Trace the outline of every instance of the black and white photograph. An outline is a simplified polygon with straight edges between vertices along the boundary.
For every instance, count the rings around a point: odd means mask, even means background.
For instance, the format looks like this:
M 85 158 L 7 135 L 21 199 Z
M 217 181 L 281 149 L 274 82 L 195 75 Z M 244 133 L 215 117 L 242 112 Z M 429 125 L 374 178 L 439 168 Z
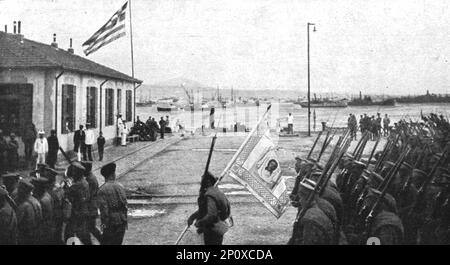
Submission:
M 283 246 L 295 255 L 294 245 L 416 245 L 450 245 L 450 2 L 441 0 L 127 0 L 0 0 L 0 245 L 172 245 L 172 253 L 163 255 L 179 262 L 218 263 L 222 260 L 274 261 L 282 257 L 266 246 Z M 199 251 L 199 245 L 220 245 L 200 252 L 190 251 L 194 247 Z

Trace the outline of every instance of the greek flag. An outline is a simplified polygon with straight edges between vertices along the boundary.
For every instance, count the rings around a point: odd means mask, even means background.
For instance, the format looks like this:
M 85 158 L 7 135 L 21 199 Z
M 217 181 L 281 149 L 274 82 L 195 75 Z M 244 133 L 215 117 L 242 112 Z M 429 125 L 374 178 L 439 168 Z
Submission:
M 126 2 L 108 21 L 104 26 L 103 26 L 96 32 L 86 41 L 82 45 L 84 52 L 86 56 L 96 51 L 102 47 L 126 35 L 125 24 L 126 13 L 128 2 Z

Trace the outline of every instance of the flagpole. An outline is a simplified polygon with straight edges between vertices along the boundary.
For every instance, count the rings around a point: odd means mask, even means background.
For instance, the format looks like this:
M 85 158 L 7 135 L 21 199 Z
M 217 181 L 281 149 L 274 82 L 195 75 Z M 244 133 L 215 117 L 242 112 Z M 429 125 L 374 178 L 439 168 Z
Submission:
M 130 22 L 130 37 L 131 55 L 131 63 L 132 77 L 134 80 L 134 60 L 133 43 L 132 24 L 132 13 L 131 8 L 132 10 L 131 4 L 132 0 L 128 0 L 129 4 Z M 136 84 L 133 80 L 133 123 L 135 123 L 136 111 Z

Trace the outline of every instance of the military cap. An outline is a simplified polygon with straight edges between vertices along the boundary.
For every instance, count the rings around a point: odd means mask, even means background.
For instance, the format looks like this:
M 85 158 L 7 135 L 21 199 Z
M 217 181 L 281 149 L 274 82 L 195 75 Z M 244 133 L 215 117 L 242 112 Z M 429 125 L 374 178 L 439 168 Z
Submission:
M 23 192 L 27 193 L 31 192 L 34 188 L 34 185 L 30 183 L 31 182 L 25 179 L 20 179 L 18 185 L 18 190 Z
M 391 168 L 395 166 L 395 163 L 390 161 L 386 161 L 384 164 L 384 168 Z
M 50 182 L 54 182 L 56 179 L 56 177 L 58 173 L 57 171 L 51 168 L 46 168 L 44 171 L 44 175 L 49 181 Z
M 416 177 L 426 177 L 427 175 L 427 173 L 422 170 L 418 169 L 413 169 L 413 176 Z
M 361 169 L 365 168 L 365 164 L 364 163 L 360 161 L 355 160 L 351 162 L 353 163 L 352 164 L 353 168 L 356 168 Z
M 20 174 L 16 173 L 6 173 L 2 175 L 1 174 L 0 178 L 5 179 L 12 180 L 16 180 L 17 182 L 20 178 Z
M 382 197 L 382 202 L 386 205 L 388 209 L 386 210 L 393 212 L 393 213 L 397 213 L 397 208 L 395 199 L 391 194 L 387 193 L 386 192 L 383 198 Z M 371 187 L 368 196 L 369 197 L 374 197 L 376 198 L 381 195 L 382 192 L 380 190 L 372 188 Z
M 413 170 L 413 169 L 412 165 L 406 162 L 403 162 L 400 168 L 400 170 Z
M 313 191 L 315 190 L 317 183 L 314 181 L 310 179 L 306 178 L 305 178 L 300 182 L 300 186 L 308 190 Z
M 107 177 L 108 177 L 115 172 L 116 168 L 116 164 L 113 162 L 108 164 L 107 164 L 102 167 L 100 172 L 102 176 Z
M 73 162 L 69 167 L 67 171 L 67 176 L 69 177 L 73 177 L 83 175 L 85 171 L 85 169 L 82 165 L 82 164 L 78 162 Z
M 92 168 L 92 161 L 83 161 L 81 162 L 82 166 L 86 169 L 85 170 L 86 173 L 91 172 Z
M 383 182 L 384 178 L 379 174 L 375 172 L 371 172 L 370 175 L 370 179 L 374 181 L 378 184 L 382 182 Z
M 433 184 L 440 186 L 445 186 L 450 184 L 450 174 L 448 174 L 444 173 L 434 179 Z
M 304 161 L 305 161 L 307 160 L 299 156 L 295 156 L 295 160 Z
M 41 187 L 47 185 L 49 181 L 48 179 L 44 177 L 39 177 L 41 178 L 33 178 L 30 180 L 31 184 L 35 186 L 36 187 Z

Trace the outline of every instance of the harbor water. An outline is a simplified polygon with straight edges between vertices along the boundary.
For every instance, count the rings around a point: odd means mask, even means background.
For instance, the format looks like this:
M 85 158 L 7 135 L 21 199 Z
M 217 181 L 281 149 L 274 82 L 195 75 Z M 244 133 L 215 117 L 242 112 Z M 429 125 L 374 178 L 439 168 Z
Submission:
M 421 112 L 425 115 L 432 113 L 443 114 L 447 119 L 450 112 L 450 104 L 444 103 L 425 104 L 397 104 L 394 106 L 351 106 L 344 108 L 311 108 L 311 131 L 320 131 L 322 127 L 321 122 L 326 122 L 328 126 L 339 127 L 343 127 L 347 126 L 347 119 L 350 113 L 355 114 L 359 121 L 360 115 L 366 114 L 370 116 L 380 113 L 383 118 L 385 114 L 388 114 L 392 125 L 399 120 L 403 119 L 416 121 L 420 119 Z M 178 119 L 186 130 L 193 131 L 204 126 L 206 129 L 210 127 L 210 109 L 191 111 L 182 110 L 167 112 L 157 112 L 156 105 L 145 107 L 137 107 L 137 114 L 144 123 L 149 116 L 154 117 L 157 122 L 162 117 L 169 116 L 170 123 L 169 126 L 173 127 Z M 216 127 L 225 127 L 229 132 L 235 123 L 238 123 L 252 129 L 264 113 L 267 108 L 268 104 L 262 104 L 258 107 L 254 105 L 223 108 L 215 108 L 214 118 Z M 273 102 L 270 110 L 269 121 L 271 128 L 276 129 L 280 127 L 287 127 L 287 117 L 290 112 L 294 117 L 294 131 L 308 131 L 308 110 L 296 104 Z

